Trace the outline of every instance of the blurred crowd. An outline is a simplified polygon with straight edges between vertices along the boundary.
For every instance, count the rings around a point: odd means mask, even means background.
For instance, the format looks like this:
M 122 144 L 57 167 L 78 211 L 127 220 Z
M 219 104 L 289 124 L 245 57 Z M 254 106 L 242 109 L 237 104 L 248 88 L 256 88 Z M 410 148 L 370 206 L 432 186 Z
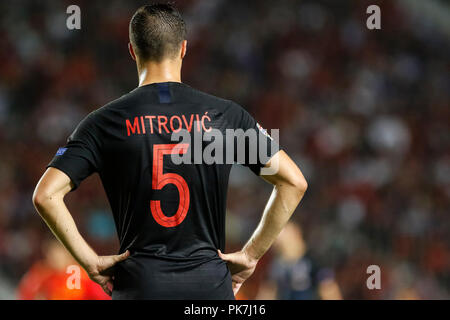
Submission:
M 242 288 L 239 298 L 327 299 L 450 299 L 450 78 L 450 30 L 438 26 L 432 17 L 417 16 L 407 10 L 407 1 L 260 0 L 256 1 L 180 0 L 176 2 L 188 25 L 188 54 L 184 62 L 183 81 L 200 90 L 235 101 L 243 106 L 267 129 L 280 128 L 280 143 L 299 165 L 308 180 L 309 188 L 289 227 L 262 261 L 255 275 Z M 32 265 L 45 257 L 50 233 L 31 205 L 31 197 L 35 185 L 58 148 L 62 146 L 79 121 L 91 111 L 134 89 L 137 84 L 135 66 L 127 51 L 128 23 L 133 11 L 147 1 L 51 0 L 0 1 L 0 298 L 18 298 L 17 286 Z M 256 226 L 272 189 L 245 168 L 236 165 L 231 175 L 227 219 L 227 251 L 239 249 Z M 67 203 L 82 233 L 100 254 L 115 254 L 119 247 L 108 203 L 98 177 L 94 176 L 87 179 L 77 191 L 67 197 Z M 379 3 L 382 11 L 382 30 L 368 30 L 366 8 L 374 3 Z M 82 9 L 81 30 L 68 30 L 66 8 L 75 3 Z M 381 272 L 381 290 L 369 290 L 366 285 L 369 265 L 379 265 Z M 450 11 L 448 3 L 433 1 L 448 18 Z

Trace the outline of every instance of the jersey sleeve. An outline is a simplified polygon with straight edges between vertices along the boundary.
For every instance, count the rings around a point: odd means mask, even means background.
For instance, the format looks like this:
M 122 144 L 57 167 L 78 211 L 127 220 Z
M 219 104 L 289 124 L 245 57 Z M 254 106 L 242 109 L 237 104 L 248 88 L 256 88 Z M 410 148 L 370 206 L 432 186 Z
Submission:
M 232 112 L 234 120 L 236 133 L 235 134 L 235 162 L 236 162 L 247 167 L 257 175 L 261 175 L 261 170 L 267 163 L 280 149 L 279 144 L 277 140 L 278 136 L 273 137 L 241 106 L 231 101 Z
M 59 169 L 69 176 L 74 185 L 72 191 L 78 188 L 78 187 L 83 180 L 95 172 L 99 171 L 101 167 L 100 144 L 100 140 L 98 136 L 98 131 L 91 114 L 83 120 L 69 137 L 66 145 L 58 150 L 52 161 L 48 164 L 47 168 L 51 167 Z

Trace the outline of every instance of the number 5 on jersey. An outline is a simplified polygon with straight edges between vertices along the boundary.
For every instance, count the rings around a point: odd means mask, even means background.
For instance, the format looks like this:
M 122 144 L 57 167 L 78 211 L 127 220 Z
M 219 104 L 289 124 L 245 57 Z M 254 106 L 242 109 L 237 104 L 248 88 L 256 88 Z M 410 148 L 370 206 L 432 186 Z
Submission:
M 174 227 L 182 223 L 185 218 L 189 208 L 190 198 L 189 188 L 184 178 L 177 174 L 173 173 L 168 173 L 164 174 L 163 171 L 164 155 L 181 154 L 185 154 L 189 146 L 188 144 L 165 144 L 163 145 L 154 145 L 153 152 L 152 188 L 154 190 L 160 190 L 168 184 L 172 184 L 177 187 L 179 194 L 179 205 L 175 215 L 168 217 L 162 212 L 160 200 L 151 200 L 150 202 L 151 212 L 156 222 L 165 227 Z

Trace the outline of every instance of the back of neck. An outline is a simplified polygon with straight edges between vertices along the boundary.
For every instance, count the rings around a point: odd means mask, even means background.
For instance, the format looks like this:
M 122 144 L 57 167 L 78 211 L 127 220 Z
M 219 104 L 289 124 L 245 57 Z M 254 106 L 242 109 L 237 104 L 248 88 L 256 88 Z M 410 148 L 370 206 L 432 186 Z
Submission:
M 170 82 L 177 82 L 181 83 L 181 64 L 176 61 L 170 60 L 166 60 L 157 63 L 155 62 L 150 62 L 138 68 L 139 78 L 139 86 L 142 86 L 155 83 Z

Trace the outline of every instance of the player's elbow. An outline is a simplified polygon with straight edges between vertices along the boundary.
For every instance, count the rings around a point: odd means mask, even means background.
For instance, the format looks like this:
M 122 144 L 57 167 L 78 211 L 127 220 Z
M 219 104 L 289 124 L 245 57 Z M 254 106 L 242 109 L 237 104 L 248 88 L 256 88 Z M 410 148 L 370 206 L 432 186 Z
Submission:
M 33 193 L 32 198 L 32 202 L 35 208 L 39 211 L 43 206 L 45 202 L 45 197 L 38 187 L 36 187 Z
M 43 188 L 38 186 L 37 186 L 34 191 L 32 198 L 32 203 L 39 213 L 41 213 L 45 207 L 47 207 L 50 200 L 51 202 L 52 198 L 52 194 Z
M 291 184 L 300 195 L 304 195 L 306 193 L 308 186 L 308 184 L 306 180 L 301 173 L 296 175 L 294 175 L 291 180 Z

